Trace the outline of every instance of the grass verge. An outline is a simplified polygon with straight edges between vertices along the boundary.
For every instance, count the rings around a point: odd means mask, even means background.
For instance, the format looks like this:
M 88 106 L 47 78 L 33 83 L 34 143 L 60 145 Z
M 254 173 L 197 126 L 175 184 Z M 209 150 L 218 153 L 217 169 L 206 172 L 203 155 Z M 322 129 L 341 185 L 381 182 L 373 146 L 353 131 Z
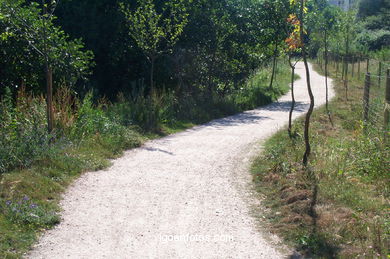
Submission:
M 302 168 L 301 161 L 304 152 L 303 129 L 303 117 L 294 123 L 294 138 L 290 139 L 286 130 L 282 130 L 268 140 L 262 153 L 253 164 L 252 171 L 257 189 L 265 198 L 263 205 L 270 209 L 267 215 L 270 228 L 307 256 L 317 258 L 385 258 L 389 257 L 390 211 L 389 201 L 390 195 L 390 178 L 388 173 L 390 158 L 389 146 L 384 143 L 382 126 L 370 125 L 364 130 L 361 120 L 362 111 L 363 81 L 353 77 L 348 90 L 348 101 L 345 97 L 345 89 L 341 80 L 335 79 L 335 89 L 337 94 L 330 104 L 334 126 L 329 121 L 324 107 L 315 111 L 312 118 L 311 129 L 312 155 L 308 169 Z M 382 95 L 383 88 L 373 87 L 371 90 L 373 95 Z M 335 71 L 332 66 L 331 71 L 333 76 Z

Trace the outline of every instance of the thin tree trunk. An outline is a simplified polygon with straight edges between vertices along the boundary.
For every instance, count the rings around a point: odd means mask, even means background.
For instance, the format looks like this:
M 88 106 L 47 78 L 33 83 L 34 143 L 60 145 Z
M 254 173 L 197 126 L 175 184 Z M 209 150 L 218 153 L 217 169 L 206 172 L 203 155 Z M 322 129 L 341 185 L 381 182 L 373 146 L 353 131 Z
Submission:
M 50 135 L 53 131 L 54 125 L 54 120 L 53 105 L 52 101 L 53 93 L 53 86 L 52 69 L 50 65 L 49 50 L 48 51 L 47 41 L 46 18 L 42 18 L 43 31 L 44 51 L 46 79 L 46 100 L 47 108 L 46 106 L 47 112 L 47 120 L 48 132 Z M 47 14 L 47 7 L 44 0 L 42 0 L 43 12 L 45 14 Z M 54 139 L 50 138 L 50 142 L 54 141 L 52 140 Z
M 213 93 L 212 85 L 212 81 L 214 70 L 215 63 L 216 51 L 214 51 L 212 56 L 211 65 L 210 70 L 209 68 L 208 84 L 208 89 L 210 96 L 211 98 Z
M 313 93 L 311 87 L 310 76 L 310 72 L 307 59 L 306 47 L 304 43 L 304 34 L 303 29 L 304 23 L 303 16 L 304 0 L 301 0 L 300 3 L 301 3 L 300 10 L 300 18 L 301 22 L 300 29 L 300 34 L 302 42 L 303 42 L 302 47 L 302 52 L 306 73 L 307 86 L 308 92 L 310 99 L 310 106 L 308 111 L 306 115 L 304 130 L 305 150 L 305 152 L 303 158 L 303 165 L 306 167 L 308 163 L 308 159 L 310 155 L 311 151 L 310 138 L 309 133 L 311 116 L 314 108 L 314 98 Z
M 46 88 L 47 94 L 47 99 L 46 97 L 47 107 L 47 113 L 48 129 L 48 133 L 51 134 L 53 130 L 54 126 L 54 119 L 53 104 L 52 100 L 53 92 L 53 87 L 52 70 L 50 66 L 48 65 L 48 61 L 46 64 L 46 82 L 47 90 Z
M 273 84 L 275 76 L 276 60 L 277 56 L 278 44 L 276 41 L 275 46 L 273 61 L 273 65 L 271 79 L 269 87 L 269 89 L 272 89 L 273 88 Z
M 346 46 L 346 50 L 345 67 L 345 74 L 344 79 L 345 91 L 346 99 L 348 102 L 348 77 L 349 59 L 349 25 L 347 28 Z
M 288 131 L 289 137 L 292 138 L 292 116 L 295 106 L 296 103 L 295 98 L 294 90 L 295 72 L 295 65 L 292 64 L 291 60 L 291 56 L 289 56 L 289 60 L 288 61 L 291 68 L 291 95 L 292 99 L 291 106 L 289 114 L 289 118 Z
M 329 96 L 328 79 L 328 52 L 327 35 L 327 31 L 325 31 L 324 39 L 325 47 L 325 76 L 326 94 L 326 109 L 330 123 L 332 124 L 332 128 L 334 126 L 333 123 L 331 116 L 331 114 L 329 108 Z
M 151 56 L 150 60 L 151 64 L 150 79 L 150 86 L 151 94 L 154 90 L 154 74 L 155 58 L 156 60 L 155 56 Z

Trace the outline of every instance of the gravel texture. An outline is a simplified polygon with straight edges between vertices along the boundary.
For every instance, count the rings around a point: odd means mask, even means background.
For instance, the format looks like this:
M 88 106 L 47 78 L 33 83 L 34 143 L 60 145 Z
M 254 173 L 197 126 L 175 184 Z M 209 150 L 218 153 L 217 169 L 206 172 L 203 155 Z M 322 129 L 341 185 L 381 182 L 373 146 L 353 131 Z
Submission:
M 212 121 L 177 134 L 147 142 L 144 146 L 126 152 L 124 156 L 114 161 L 111 167 L 106 170 L 85 173 L 65 192 L 61 205 L 63 209 L 61 224 L 44 234 L 36 246 L 26 257 L 31 258 L 224 258 L 286 258 L 294 252 L 281 244 L 278 239 L 259 227 L 258 220 L 252 214 L 261 207 L 253 189 L 249 167 L 252 159 L 260 150 L 261 142 L 286 125 L 290 103 L 290 93 L 271 105 L 229 117 Z M 296 83 L 296 92 L 297 106 L 294 118 L 305 113 L 309 98 L 307 93 L 304 67 L 301 61 L 297 66 L 296 73 L 302 77 Z M 317 106 L 325 103 L 324 77 L 312 71 L 312 84 Z M 331 89 L 330 98 L 335 93 Z

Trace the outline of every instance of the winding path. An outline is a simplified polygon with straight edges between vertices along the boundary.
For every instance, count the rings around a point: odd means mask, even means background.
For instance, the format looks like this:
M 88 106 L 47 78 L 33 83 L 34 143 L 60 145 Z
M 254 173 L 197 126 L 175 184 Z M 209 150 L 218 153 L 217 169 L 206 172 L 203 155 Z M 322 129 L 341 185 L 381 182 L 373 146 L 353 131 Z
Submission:
M 211 122 L 164 138 L 148 142 L 142 147 L 127 151 L 123 157 L 114 161 L 110 169 L 83 174 L 67 191 L 62 202 L 62 222 L 55 228 L 45 233 L 35 247 L 26 257 L 32 258 L 226 258 L 285 258 L 292 253 L 268 233 L 263 231 L 252 213 L 261 207 L 251 185 L 251 177 L 249 170 L 251 160 L 261 147 L 260 143 L 287 123 L 290 104 L 290 94 L 286 94 L 278 101 L 268 106 Z M 298 63 L 296 71 L 301 77 L 296 83 L 297 110 L 294 114 L 294 118 L 306 112 L 309 99 L 306 88 L 303 63 Z M 324 77 L 312 71 L 312 83 L 317 106 L 325 103 Z M 333 89 L 329 95 L 334 96 Z

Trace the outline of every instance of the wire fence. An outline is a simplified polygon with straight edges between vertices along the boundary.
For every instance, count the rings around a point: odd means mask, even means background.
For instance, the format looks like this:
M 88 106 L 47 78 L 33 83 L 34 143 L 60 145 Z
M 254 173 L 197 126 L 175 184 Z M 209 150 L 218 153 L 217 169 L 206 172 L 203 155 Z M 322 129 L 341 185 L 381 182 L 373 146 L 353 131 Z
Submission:
M 359 94 L 362 98 L 362 119 L 366 129 L 372 129 L 378 131 L 383 131 L 385 137 L 389 137 L 390 95 L 390 61 L 381 61 L 369 58 L 362 55 L 341 55 L 334 53 L 329 53 L 327 61 L 329 66 L 331 66 L 337 78 L 341 79 L 346 90 L 346 99 L 348 99 L 348 89 L 350 81 L 357 81 L 358 83 Z M 325 57 L 320 55 L 317 60 L 318 65 L 323 69 L 325 65 Z

